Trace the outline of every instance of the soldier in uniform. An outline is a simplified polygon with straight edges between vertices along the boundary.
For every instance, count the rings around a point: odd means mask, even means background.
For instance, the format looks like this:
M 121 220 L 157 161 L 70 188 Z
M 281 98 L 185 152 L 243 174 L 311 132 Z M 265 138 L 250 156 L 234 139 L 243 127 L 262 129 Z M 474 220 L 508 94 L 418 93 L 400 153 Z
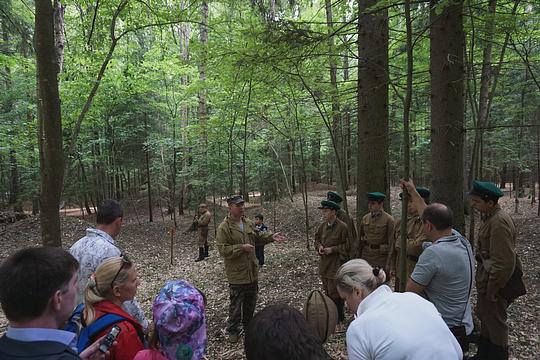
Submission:
M 209 257 L 209 251 L 208 240 L 209 226 L 212 216 L 208 209 L 206 204 L 200 204 L 198 210 L 198 215 L 196 219 L 197 224 L 198 242 L 199 253 L 198 258 L 195 259 L 195 262 L 201 261 L 208 257 Z
M 363 216 L 360 226 L 360 232 L 361 250 L 362 258 L 374 267 L 378 267 L 384 269 L 387 274 L 390 274 L 391 260 L 394 237 L 394 218 L 383 210 L 383 203 L 386 195 L 379 192 L 368 193 L 368 207 L 370 212 Z
M 474 181 L 473 186 L 469 194 L 473 208 L 480 212 L 482 221 L 479 229 L 476 248 L 477 268 L 476 274 L 477 300 L 476 312 L 481 324 L 481 328 L 478 352 L 474 359 L 508 359 L 508 334 L 507 313 L 508 301 L 498 293 L 508 282 L 516 266 L 521 266 L 515 252 L 516 230 L 512 218 L 498 206 L 498 199 L 505 194 L 494 184 L 490 182 Z
M 335 332 L 342 332 L 344 319 L 344 302 L 340 297 L 336 287 L 336 275 L 337 271 L 342 264 L 342 257 L 347 255 L 349 251 L 348 230 L 347 225 L 342 221 L 337 218 L 337 212 L 341 209 L 334 201 L 322 200 L 319 209 L 322 209 L 323 221 L 318 228 L 315 237 L 315 249 L 320 257 L 319 266 L 319 272 L 323 285 L 323 289 L 326 295 L 334 301 L 338 310 L 338 325 Z
M 348 226 L 350 243 L 349 254 L 341 259 L 344 262 L 356 257 L 358 250 L 357 234 L 355 226 L 353 219 L 348 216 L 346 211 L 341 208 L 341 204 L 343 200 L 340 194 L 330 190 L 327 194 L 327 200 L 339 204 L 340 208 L 337 213 L 337 218 L 343 222 Z
M 258 263 L 255 253 L 255 245 L 263 245 L 274 241 L 281 242 L 285 240 L 284 236 L 279 233 L 266 232 L 259 234 L 255 231 L 253 222 L 244 216 L 244 199 L 239 195 L 233 195 L 227 199 L 229 214 L 222 222 L 217 229 L 216 242 L 220 255 L 224 258 L 225 271 L 229 286 L 230 303 L 226 329 L 229 342 L 234 343 L 238 342 L 240 334 L 240 322 L 246 328 L 252 318 L 256 305 L 258 289 Z
M 407 208 L 407 245 L 406 252 L 407 256 L 406 263 L 406 278 L 409 278 L 415 266 L 422 251 L 422 244 L 427 241 L 429 241 L 426 236 L 422 231 L 422 223 L 417 210 L 412 201 L 409 201 Z M 395 273 L 395 291 L 403 291 L 406 289 L 400 289 L 399 269 L 400 257 L 400 239 L 401 219 L 396 221 L 395 227 L 394 246 L 392 254 L 392 269 L 391 273 Z M 429 204 L 430 191 L 428 189 L 421 187 L 416 187 L 416 191 L 424 200 L 426 204 Z M 404 194 L 400 193 L 400 198 L 401 200 Z
M 346 224 L 349 224 L 350 219 L 346 212 L 341 208 L 341 204 L 343 200 L 343 199 L 339 193 L 333 191 L 329 191 L 328 193 L 327 191 L 327 200 L 335 203 L 340 207 L 338 211 L 337 212 L 337 218 Z

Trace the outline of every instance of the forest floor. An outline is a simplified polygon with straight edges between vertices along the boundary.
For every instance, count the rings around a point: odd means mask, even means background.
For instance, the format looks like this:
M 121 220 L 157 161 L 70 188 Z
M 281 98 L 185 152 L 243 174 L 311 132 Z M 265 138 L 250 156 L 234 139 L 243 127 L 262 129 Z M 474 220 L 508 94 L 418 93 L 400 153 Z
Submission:
M 208 299 L 207 315 L 208 339 L 207 359 L 243 359 L 243 341 L 233 345 L 226 342 L 221 332 L 227 316 L 228 298 L 228 288 L 222 260 L 213 246 L 214 240 L 212 235 L 210 258 L 198 263 L 193 262 L 197 250 L 195 233 L 184 233 L 193 218 L 189 214 L 179 218 L 179 227 L 174 235 L 173 256 L 173 265 L 170 264 L 171 235 L 172 221 L 168 219 L 163 220 L 159 212 L 154 213 L 154 222 L 140 224 L 128 206 L 123 230 L 117 240 L 120 246 L 133 260 L 137 266 L 141 282 L 137 296 L 147 314 L 151 318 L 151 305 L 154 297 L 167 279 L 186 279 L 205 292 Z M 245 213 L 250 217 L 263 212 L 268 229 L 284 232 L 288 239 L 285 243 L 268 245 L 265 249 L 266 265 L 260 274 L 258 310 L 272 303 L 284 302 L 298 309 L 302 308 L 305 299 L 311 290 L 321 288 L 317 270 L 318 256 L 312 251 L 307 251 L 302 196 L 296 195 L 293 203 L 285 198 L 274 206 L 271 202 L 263 205 L 249 203 Z M 519 230 L 517 250 L 523 264 L 528 293 L 516 301 L 509 309 L 511 359 L 537 359 L 540 352 L 540 243 L 539 228 L 540 220 L 536 215 L 536 207 L 531 207 L 529 199 L 521 199 L 519 214 L 513 214 L 515 200 L 504 197 L 501 204 L 513 217 Z M 39 217 L 31 217 L 8 225 L 0 225 L 0 261 L 19 248 L 40 245 Z M 93 226 L 94 216 L 81 217 L 62 216 L 63 245 L 67 248 L 83 235 L 85 228 Z M 320 221 L 320 212 L 317 208 L 321 199 L 325 197 L 326 189 L 310 191 L 308 198 L 311 249 L 313 235 Z M 340 353 L 346 351 L 345 334 L 333 335 L 325 346 L 332 358 L 338 359 Z M 217 205 L 215 218 L 218 225 L 226 212 L 226 207 Z M 0 310 L 0 334 L 5 331 L 7 321 Z M 349 209 L 355 214 L 355 196 L 348 196 Z M 393 214 L 399 216 L 400 203 L 395 200 L 392 205 Z M 141 220 L 146 214 L 140 210 L 138 216 Z M 397 189 L 393 189 L 392 199 L 396 199 Z M 214 234 L 214 223 L 209 233 Z

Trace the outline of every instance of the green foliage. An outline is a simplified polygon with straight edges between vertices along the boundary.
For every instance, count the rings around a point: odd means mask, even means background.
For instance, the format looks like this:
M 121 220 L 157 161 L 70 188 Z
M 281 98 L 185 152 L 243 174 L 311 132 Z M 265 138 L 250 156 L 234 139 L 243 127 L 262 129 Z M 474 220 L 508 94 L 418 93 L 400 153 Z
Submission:
M 85 0 L 67 0 L 65 19 L 66 42 L 60 88 L 66 149 L 77 121 L 111 46 L 111 21 L 116 16 L 114 36 L 119 38 L 90 108 L 83 121 L 65 184 L 64 195 L 68 201 L 81 202 L 85 196 L 95 202 L 104 197 L 131 198 L 147 194 L 146 158 L 148 154 L 153 196 L 162 204 L 177 206 L 180 194 L 192 205 L 213 194 L 219 196 L 241 190 L 244 170 L 249 191 L 260 190 L 268 197 L 287 192 L 285 178 L 291 187 L 293 175 L 297 186 L 303 178 L 301 152 L 304 156 L 304 170 L 308 181 L 320 175 L 324 180 L 336 182 L 336 162 L 332 139 L 342 128 L 353 155 L 349 161 L 353 175 L 357 145 L 357 58 L 366 54 L 357 54 L 355 9 L 346 1 L 332 2 L 334 26 L 329 31 L 323 1 L 277 2 L 273 11 L 268 2 L 209 1 L 208 44 L 200 44 L 201 2 L 142 2 L 117 0 L 98 3 Z M 538 79 L 540 59 L 538 19 L 539 6 L 525 2 L 512 14 L 512 3 L 499 3 L 496 15 L 488 15 L 486 1 L 473 0 L 466 2 L 464 14 L 468 58 L 470 62 L 469 84 L 473 95 L 468 103 L 465 136 L 470 150 L 475 128 L 473 103 L 478 100 L 486 21 L 492 17 L 496 25 L 493 42 L 493 73 L 499 73 L 497 89 L 492 103 L 489 125 L 494 128 L 485 132 L 483 151 L 485 176 L 495 180 L 504 164 L 516 164 L 524 171 L 533 170 L 536 160 L 534 127 L 519 127 L 535 123 L 539 92 Z M 28 201 L 36 196 L 39 172 L 36 134 L 35 93 L 35 67 L 32 55 L 33 10 L 21 2 L 9 0 L 0 4 L 3 37 L 0 44 L 0 134 L 2 141 L 0 152 L 0 192 L 5 194 L 10 192 L 8 152 L 16 149 L 22 187 L 22 201 Z M 426 185 L 430 180 L 430 145 L 429 4 L 412 4 L 414 52 L 414 72 L 411 116 L 412 168 L 415 178 Z M 389 103 L 390 175 L 395 182 L 402 174 L 403 100 L 406 77 L 405 25 L 401 1 L 380 1 L 368 11 L 387 9 L 390 29 Z M 331 59 L 337 63 L 337 93 L 330 82 L 329 63 Z M 507 32 L 511 35 L 501 69 L 496 66 Z M 332 124 L 336 111 L 344 124 L 347 108 L 351 123 L 337 128 Z M 199 116 L 199 95 L 205 93 L 206 117 Z M 205 59 L 205 80 L 200 80 L 199 67 Z M 436 10 L 440 11 L 452 1 L 441 1 Z M 343 56 L 347 57 L 348 77 L 344 70 Z M 333 37 L 333 48 L 328 43 L 329 32 Z

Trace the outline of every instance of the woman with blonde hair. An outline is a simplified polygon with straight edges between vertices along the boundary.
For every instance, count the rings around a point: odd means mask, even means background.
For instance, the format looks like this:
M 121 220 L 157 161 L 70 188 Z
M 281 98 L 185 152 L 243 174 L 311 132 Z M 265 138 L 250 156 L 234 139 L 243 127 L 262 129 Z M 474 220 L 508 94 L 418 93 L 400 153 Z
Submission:
M 131 262 L 124 254 L 119 257 L 113 257 L 103 261 L 89 279 L 85 294 L 85 308 L 83 318 L 84 324 L 88 326 L 98 319 L 106 314 L 115 314 L 125 319 L 110 326 L 95 336 L 94 340 L 108 333 L 112 326 L 117 325 L 121 330 L 117 338 L 117 344 L 110 349 L 110 359 L 119 360 L 132 360 L 137 352 L 144 348 L 143 341 L 144 337 L 141 325 L 121 307 L 123 302 L 134 298 L 140 283 L 135 268 Z
M 463 354 L 459 345 L 432 303 L 413 293 L 395 293 L 385 284 L 386 274 L 382 269 L 371 267 L 364 259 L 353 259 L 342 265 L 337 272 L 337 288 L 338 292 L 347 305 L 348 309 L 356 315 L 355 319 L 350 325 L 346 333 L 348 360 L 367 359 L 408 359 L 421 360 L 425 359 L 450 360 L 462 359 Z

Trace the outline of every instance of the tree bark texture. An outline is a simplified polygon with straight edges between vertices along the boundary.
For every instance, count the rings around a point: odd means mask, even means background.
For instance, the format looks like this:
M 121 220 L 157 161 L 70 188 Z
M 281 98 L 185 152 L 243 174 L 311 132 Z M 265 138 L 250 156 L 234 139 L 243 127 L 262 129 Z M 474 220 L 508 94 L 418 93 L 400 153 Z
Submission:
M 463 231 L 465 224 L 464 217 L 463 156 L 464 132 L 463 128 L 464 118 L 464 38 L 462 13 L 463 3 L 459 2 L 450 5 L 436 0 L 430 0 L 431 10 L 430 17 L 431 23 L 430 36 L 431 110 L 431 165 L 433 202 L 444 203 L 454 211 L 455 227 L 458 231 Z
M 64 156 L 62 142 L 62 131 L 60 102 L 57 77 L 59 70 L 56 53 L 52 4 L 50 0 L 35 0 L 35 41 L 37 76 L 38 114 L 38 137 L 40 156 L 41 191 L 40 193 L 41 211 L 40 219 L 42 242 L 44 246 L 61 246 L 61 237 L 59 211 L 58 209 L 62 188 L 64 169 Z
M 375 191 L 386 192 L 388 185 L 387 173 L 388 141 L 388 85 L 389 81 L 388 68 L 388 10 L 381 10 L 372 14 L 369 9 L 379 1 L 375 0 L 359 0 L 358 37 L 358 152 L 357 175 L 357 223 L 360 223 L 362 217 L 367 211 L 367 202 L 366 193 Z

